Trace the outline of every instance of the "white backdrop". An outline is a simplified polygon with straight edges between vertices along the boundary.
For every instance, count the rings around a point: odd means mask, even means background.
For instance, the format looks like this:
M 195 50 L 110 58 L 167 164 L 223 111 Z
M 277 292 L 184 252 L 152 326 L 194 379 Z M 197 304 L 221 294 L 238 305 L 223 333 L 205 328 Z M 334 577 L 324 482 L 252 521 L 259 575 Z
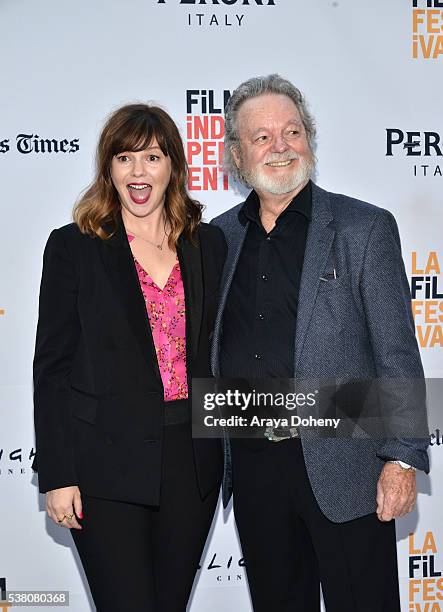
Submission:
M 322 187 L 372 202 L 391 210 L 398 220 L 408 274 L 436 278 L 434 297 L 417 288 L 416 319 L 427 376 L 440 377 L 443 371 L 443 302 L 435 292 L 443 293 L 442 194 L 443 161 L 437 138 L 442 134 L 441 107 L 443 95 L 443 13 L 424 0 L 315 0 L 146 0 L 70 2 L 66 0 L 0 0 L 0 55 L 2 86 L 0 101 L 0 157 L 3 232 L 0 244 L 0 579 L 5 578 L 8 590 L 69 589 L 73 611 L 85 612 L 93 608 L 87 585 L 67 531 L 48 522 L 30 467 L 33 448 L 31 371 L 43 247 L 51 229 L 68 223 L 75 198 L 91 179 L 96 139 L 107 113 L 125 102 L 153 100 L 165 107 L 177 122 L 187 144 L 193 194 L 207 205 L 206 220 L 239 202 L 242 195 L 226 187 L 222 175 L 215 178 L 223 126 L 222 113 L 224 95 L 250 76 L 278 72 L 292 81 L 305 93 L 318 124 L 317 181 Z M 400 575 L 403 612 L 437 612 L 443 609 L 443 581 L 438 575 L 443 565 L 439 551 L 443 545 L 441 476 L 443 469 L 443 424 L 437 395 L 429 417 L 433 435 L 431 478 L 419 475 L 418 509 L 397 524 Z M 232 510 L 218 513 L 205 552 L 189 609 L 193 612 L 251 611 Z M 212 123 L 212 132 L 194 135 L 195 120 Z

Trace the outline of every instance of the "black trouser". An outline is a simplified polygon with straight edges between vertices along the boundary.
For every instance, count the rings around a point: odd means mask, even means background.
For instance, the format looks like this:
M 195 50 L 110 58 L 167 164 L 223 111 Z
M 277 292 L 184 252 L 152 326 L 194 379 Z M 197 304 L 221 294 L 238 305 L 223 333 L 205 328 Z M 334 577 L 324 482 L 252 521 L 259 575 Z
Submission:
M 234 501 L 234 511 L 243 552 L 251 595 L 255 612 L 320 612 L 319 588 L 321 584 L 327 612 L 400 612 L 395 529 L 395 522 L 381 523 L 374 513 L 345 523 L 333 523 L 323 515 L 314 497 L 306 471 L 300 439 L 294 439 L 268 443 L 256 452 L 241 440 L 232 440 Z
M 190 423 L 165 426 L 160 506 L 156 507 L 108 500 L 82 495 L 83 511 L 82 530 L 70 530 L 81 559 L 98 612 L 185 612 L 187 603 L 218 499 L 218 487 L 202 501 L 198 488 L 195 470 Z

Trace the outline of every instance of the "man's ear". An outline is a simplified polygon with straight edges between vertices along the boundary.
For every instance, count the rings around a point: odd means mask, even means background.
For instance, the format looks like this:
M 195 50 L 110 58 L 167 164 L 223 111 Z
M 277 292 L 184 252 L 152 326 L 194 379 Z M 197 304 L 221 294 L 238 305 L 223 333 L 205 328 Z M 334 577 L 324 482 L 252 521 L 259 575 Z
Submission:
M 241 157 L 239 147 L 238 145 L 232 145 L 231 148 L 231 153 L 237 168 L 240 168 L 241 162 Z

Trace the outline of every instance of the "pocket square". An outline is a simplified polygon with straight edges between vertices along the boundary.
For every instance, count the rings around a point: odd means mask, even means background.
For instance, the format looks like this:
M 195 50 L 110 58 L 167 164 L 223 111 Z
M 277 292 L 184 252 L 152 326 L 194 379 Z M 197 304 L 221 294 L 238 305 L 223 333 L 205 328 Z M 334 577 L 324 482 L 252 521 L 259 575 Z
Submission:
M 324 282 L 328 282 L 330 280 L 336 280 L 338 277 L 335 267 L 332 272 L 327 272 L 323 275 L 325 276 L 320 277 L 320 280 Z

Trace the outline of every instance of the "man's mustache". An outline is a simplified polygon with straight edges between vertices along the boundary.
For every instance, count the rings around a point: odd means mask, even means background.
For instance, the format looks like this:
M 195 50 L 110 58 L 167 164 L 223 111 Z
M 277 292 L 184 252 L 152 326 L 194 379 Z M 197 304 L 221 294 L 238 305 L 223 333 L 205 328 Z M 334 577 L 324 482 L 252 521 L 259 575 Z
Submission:
M 296 160 L 300 159 L 300 156 L 295 153 L 289 153 L 284 154 L 273 154 L 268 157 L 264 162 L 264 164 L 289 161 Z

